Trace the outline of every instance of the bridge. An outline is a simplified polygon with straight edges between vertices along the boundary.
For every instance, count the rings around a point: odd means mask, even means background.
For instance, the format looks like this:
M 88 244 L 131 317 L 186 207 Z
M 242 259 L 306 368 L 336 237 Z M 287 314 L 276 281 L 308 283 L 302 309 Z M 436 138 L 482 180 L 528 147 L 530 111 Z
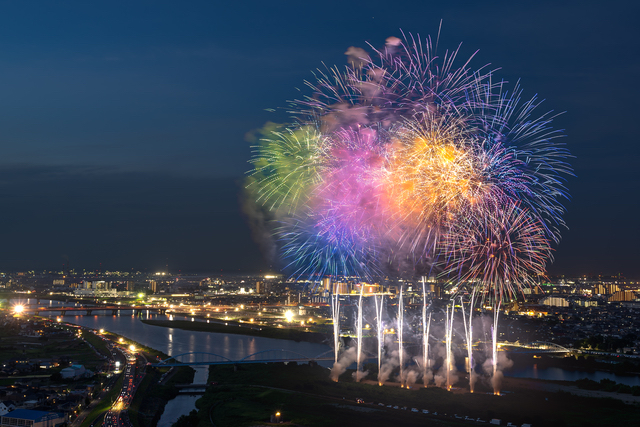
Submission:
M 233 360 L 217 354 L 201 352 L 193 352 L 180 354 L 152 364 L 150 366 L 161 367 L 187 366 L 202 365 L 214 365 L 264 363 L 292 362 L 301 363 L 307 363 L 313 361 L 334 361 L 334 351 L 330 350 L 314 357 L 310 357 L 293 351 L 281 349 L 274 349 L 272 350 L 265 350 L 251 354 L 238 360 Z
M 534 353 L 538 354 L 547 353 L 570 353 L 574 350 L 553 343 L 538 341 L 529 343 L 499 343 L 499 346 L 504 349 L 507 348 L 514 348 L 512 351 L 519 353 Z
M 145 311 L 149 311 L 164 315 L 167 309 L 163 307 L 135 306 L 109 305 L 82 306 L 50 307 L 38 307 L 33 305 L 29 305 L 24 307 L 37 313 L 50 312 L 60 312 L 61 316 L 65 316 L 68 312 L 90 315 L 95 311 L 111 311 L 112 315 L 116 315 L 118 311 L 123 311 L 131 310 L 135 316 L 136 315 Z

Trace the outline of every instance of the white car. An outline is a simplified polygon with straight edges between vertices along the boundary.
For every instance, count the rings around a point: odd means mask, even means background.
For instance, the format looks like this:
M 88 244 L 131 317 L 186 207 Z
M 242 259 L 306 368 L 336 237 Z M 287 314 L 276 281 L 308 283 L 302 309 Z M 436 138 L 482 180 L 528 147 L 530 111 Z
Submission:
M 429 414 L 429 411 L 425 409 L 423 409 L 422 412 L 424 414 Z
M 417 412 L 415 413 L 419 412 L 417 408 L 411 408 L 411 412 Z

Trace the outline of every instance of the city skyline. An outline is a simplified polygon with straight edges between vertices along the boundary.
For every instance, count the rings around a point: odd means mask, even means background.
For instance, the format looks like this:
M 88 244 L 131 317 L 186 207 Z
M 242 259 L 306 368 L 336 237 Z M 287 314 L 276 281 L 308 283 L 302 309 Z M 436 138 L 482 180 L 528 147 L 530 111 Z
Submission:
M 168 264 L 173 271 L 250 271 L 278 269 L 277 259 L 266 261 L 242 214 L 242 179 L 249 168 L 250 144 L 245 136 L 269 121 L 287 122 L 286 101 L 306 95 L 304 83 L 321 64 L 345 66 L 348 46 L 378 47 L 401 30 L 427 35 L 436 34 L 442 18 L 441 49 L 455 49 L 462 42 L 465 55 L 480 49 L 472 64 L 500 69 L 496 75 L 511 82 L 521 79 L 525 88 L 536 88 L 545 110 L 566 111 L 553 123 L 568 136 L 563 140 L 576 159 L 570 159 L 577 176 L 567 182 L 573 199 L 566 203 L 568 227 L 554 251 L 555 261 L 548 269 L 550 275 L 618 274 L 639 278 L 636 215 L 640 179 L 633 170 L 640 156 L 632 123 L 639 109 L 634 101 L 639 31 L 632 18 L 639 7 L 629 2 L 613 3 L 604 10 L 597 2 L 484 7 L 470 2 L 429 7 L 408 1 L 393 9 L 380 1 L 367 8 L 343 3 L 340 9 L 284 2 L 276 5 L 253 4 L 249 10 L 228 4 L 220 9 L 201 1 L 190 9 L 164 5 L 131 5 L 125 15 L 116 4 L 99 8 L 78 2 L 62 7 L 44 4 L 36 12 L 24 5 L 5 5 L 0 50 L 4 85 L 0 108 L 0 136 L 4 150 L 0 165 L 0 192 L 3 196 L 4 228 L 0 270 L 53 269 L 69 262 L 72 267 L 155 270 Z

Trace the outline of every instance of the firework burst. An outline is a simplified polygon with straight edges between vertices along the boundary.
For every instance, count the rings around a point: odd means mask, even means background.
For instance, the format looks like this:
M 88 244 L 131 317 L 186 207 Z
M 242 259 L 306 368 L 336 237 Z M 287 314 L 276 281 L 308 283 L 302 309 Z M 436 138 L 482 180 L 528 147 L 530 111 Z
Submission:
M 551 128 L 552 115 L 535 116 L 536 98 L 522 103 L 519 86 L 509 94 L 503 81 L 496 81 L 486 67 L 474 70 L 469 67 L 470 59 L 457 66 L 458 49 L 438 57 L 431 40 L 405 36 L 401 39 L 390 37 L 382 50 L 349 48 L 350 66 L 340 69 L 336 67 L 317 72 L 315 82 L 306 82 L 312 94 L 290 104 L 295 122 L 283 128 L 271 127 L 254 150 L 253 169 L 247 186 L 254 200 L 271 216 L 273 233 L 296 275 L 352 275 L 369 278 L 379 273 L 385 264 L 401 256 L 444 263 L 446 272 L 476 285 L 485 294 L 491 289 L 495 298 L 514 295 L 515 290 L 530 284 L 529 274 L 542 274 L 551 256 L 549 242 L 557 242 L 564 225 L 562 199 L 567 197 L 563 176 L 572 173 L 565 160 L 569 153 L 555 141 L 561 134 Z

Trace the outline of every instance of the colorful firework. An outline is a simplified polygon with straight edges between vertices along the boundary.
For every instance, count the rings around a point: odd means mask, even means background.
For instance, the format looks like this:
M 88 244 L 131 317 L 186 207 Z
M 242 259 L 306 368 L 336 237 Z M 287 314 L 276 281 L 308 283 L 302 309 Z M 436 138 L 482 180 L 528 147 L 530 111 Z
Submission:
M 497 299 L 529 283 L 529 274 L 542 274 L 550 256 L 549 241 L 558 242 L 564 209 L 560 201 L 567 196 L 562 176 L 572 172 L 564 160 L 569 153 L 554 140 L 561 135 L 551 128 L 552 115 L 533 116 L 537 100 L 521 103 L 521 91 L 518 87 L 509 95 L 504 82 L 494 82 L 492 71 L 469 69 L 469 60 L 456 68 L 457 49 L 438 57 L 429 38 L 424 42 L 409 35 L 403 39 L 389 38 L 385 47 L 368 54 L 363 49 L 349 48 L 350 66 L 342 70 L 335 68 L 317 72 L 315 83 L 307 83 L 313 94 L 291 104 L 296 122 L 286 127 L 269 129 L 254 151 L 254 167 L 248 187 L 255 201 L 271 215 L 273 232 L 295 275 L 353 275 L 370 279 L 395 257 L 444 262 L 461 280 L 474 281 L 485 294 L 490 287 Z

